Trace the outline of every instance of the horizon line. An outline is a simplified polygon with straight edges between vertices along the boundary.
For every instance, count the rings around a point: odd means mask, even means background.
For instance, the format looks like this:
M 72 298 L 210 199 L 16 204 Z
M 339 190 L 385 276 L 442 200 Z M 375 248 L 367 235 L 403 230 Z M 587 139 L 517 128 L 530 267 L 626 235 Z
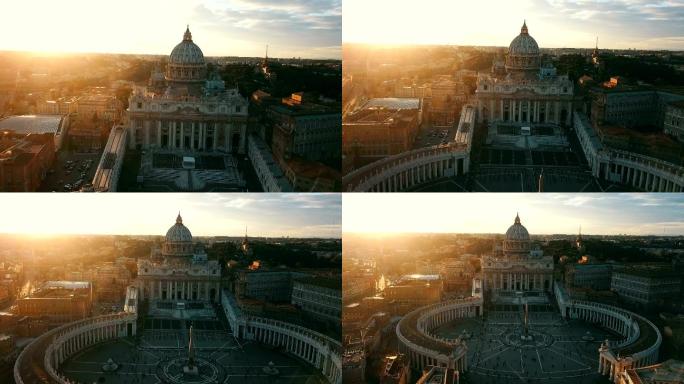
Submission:
M 131 234 L 95 233 L 37 233 L 15 232 L 0 232 L 0 236 L 15 236 L 20 235 L 40 237 L 63 236 L 128 236 L 165 237 L 165 234 Z M 248 235 L 247 238 L 253 238 L 276 239 L 280 238 L 303 239 L 337 239 L 341 240 L 341 237 L 311 236 L 301 236 L 279 235 L 281 236 Z M 199 235 L 193 234 L 192 237 L 235 237 L 240 238 L 245 236 L 243 234 L 235 235 L 211 235 L 201 234 Z
M 348 234 L 359 235 L 400 235 L 404 234 L 421 235 L 498 235 L 505 236 L 505 233 L 495 232 L 416 232 L 406 231 L 384 232 L 370 232 L 348 231 L 343 231 L 342 235 Z M 663 237 L 684 237 L 684 233 L 671 235 L 667 234 L 618 234 L 582 233 L 581 236 L 618 236 L 627 237 L 625 236 L 642 237 L 646 236 L 650 237 L 654 236 Z M 536 233 L 529 236 L 551 236 L 555 235 L 576 236 L 578 233 Z
M 64 51 L 32 50 L 22 50 L 0 49 L 0 54 L 5 53 L 37 54 L 50 55 L 50 56 L 59 55 L 119 55 L 142 56 L 171 56 L 167 53 L 164 54 L 160 53 L 138 53 L 114 52 L 92 51 Z M 324 60 L 342 61 L 342 58 L 311 57 L 298 56 L 288 57 L 279 57 L 275 56 L 268 58 L 277 60 L 284 59 Z M 229 55 L 225 56 L 209 55 L 204 55 L 205 58 L 228 58 L 232 57 L 239 58 L 262 58 L 265 56 L 249 56 Z
M 480 45 L 466 44 L 444 43 L 412 43 L 408 44 L 404 43 L 377 43 L 354 41 L 343 41 L 342 46 L 350 44 L 373 46 L 405 47 L 418 46 L 460 47 L 473 47 L 477 48 L 481 47 L 488 48 L 508 48 L 508 45 Z M 659 48 L 660 49 L 625 48 L 614 48 L 598 47 L 599 51 L 604 50 L 623 50 L 646 51 L 651 51 L 680 52 L 684 52 L 684 47 L 678 50 Z M 546 49 L 580 49 L 592 50 L 596 47 L 581 48 L 575 47 L 539 47 L 540 51 Z

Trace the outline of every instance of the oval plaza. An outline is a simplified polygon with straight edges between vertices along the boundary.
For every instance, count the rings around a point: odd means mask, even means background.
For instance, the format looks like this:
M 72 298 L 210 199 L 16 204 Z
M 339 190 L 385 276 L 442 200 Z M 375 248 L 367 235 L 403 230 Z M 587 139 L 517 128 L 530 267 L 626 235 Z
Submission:
M 661 333 L 653 323 L 637 313 L 611 305 L 572 298 L 567 293 L 563 283 L 553 278 L 553 260 L 536 247 L 518 215 L 506 233 L 504 239 L 482 262 L 482 277 L 473 278 L 472 296 L 444 301 L 418 308 L 404 316 L 395 327 L 400 352 L 406 355 L 413 372 L 422 372 L 425 378 L 444 377 L 467 378 L 468 382 L 533 381 L 560 383 L 566 382 L 593 383 L 602 376 L 617 384 L 628 371 L 657 364 L 662 338 Z
M 23 350 L 14 366 L 14 378 L 17 384 L 44 383 L 67 384 L 100 382 L 179 383 L 197 383 L 252 382 L 266 378 L 271 382 L 294 383 L 314 382 L 341 384 L 340 342 L 334 338 L 297 324 L 244 312 L 230 291 L 221 285 L 221 270 L 216 260 L 209 260 L 201 242 L 195 242 L 179 213 L 175 222 L 168 230 L 160 247 L 154 248 L 149 258 L 138 261 L 138 277 L 134 284 L 128 287 L 124 306 L 121 312 L 83 319 L 57 327 L 38 337 Z

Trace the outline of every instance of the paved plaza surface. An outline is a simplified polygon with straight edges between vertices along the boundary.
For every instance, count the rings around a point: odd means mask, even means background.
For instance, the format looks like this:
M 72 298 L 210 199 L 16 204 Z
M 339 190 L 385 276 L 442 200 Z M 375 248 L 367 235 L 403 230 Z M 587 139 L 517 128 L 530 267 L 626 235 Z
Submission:
M 187 334 L 181 326 L 177 329 L 166 329 L 144 330 L 138 343 L 133 339 L 124 339 L 100 344 L 81 352 L 61 366 L 61 372 L 70 379 L 82 383 L 138 383 L 142 384 L 173 383 L 260 383 L 313 384 L 324 383 L 325 379 L 316 370 L 305 363 L 274 348 L 251 342 L 238 342 L 228 331 L 199 326 L 207 329 L 193 331 L 193 344 L 199 373 L 194 376 L 185 376 L 182 367 L 187 364 Z M 119 367 L 113 372 L 103 372 L 102 366 L 111 358 Z M 279 373 L 275 375 L 269 375 L 264 370 L 271 361 Z
M 598 374 L 599 346 L 604 339 L 614 340 L 615 336 L 608 331 L 584 322 L 573 320 L 567 321 L 562 319 L 555 313 L 538 314 L 532 318 L 529 330 L 534 339 L 529 342 L 522 342 L 519 336 L 522 330 L 518 313 L 489 313 L 487 320 L 475 319 L 465 319 L 447 324 L 434 331 L 438 337 L 454 339 L 466 331 L 471 337 L 466 340 L 468 351 L 468 369 L 461 383 L 608 383 L 609 379 Z

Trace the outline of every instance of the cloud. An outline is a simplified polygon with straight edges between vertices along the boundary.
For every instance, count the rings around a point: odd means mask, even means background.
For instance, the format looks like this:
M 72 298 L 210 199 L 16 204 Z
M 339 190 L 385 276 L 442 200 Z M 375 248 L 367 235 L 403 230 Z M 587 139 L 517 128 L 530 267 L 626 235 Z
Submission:
M 340 0 L 295 0 L 286 2 L 267 0 L 231 0 L 219 2 L 205 0 L 198 3 L 193 10 L 192 18 L 205 28 L 211 30 L 216 35 L 224 34 L 243 41 L 261 46 L 268 43 L 274 56 L 286 57 L 301 56 L 301 52 L 307 52 L 306 57 L 341 57 L 341 50 L 342 6 Z
M 565 199 L 563 202 L 564 205 L 569 206 L 577 207 L 582 206 L 590 202 L 591 202 L 602 199 L 600 197 L 596 197 L 581 195 L 575 195 Z
M 242 208 L 254 202 L 254 200 L 253 199 L 243 198 L 233 198 L 235 199 L 231 199 L 224 204 L 225 207 L 232 208 Z

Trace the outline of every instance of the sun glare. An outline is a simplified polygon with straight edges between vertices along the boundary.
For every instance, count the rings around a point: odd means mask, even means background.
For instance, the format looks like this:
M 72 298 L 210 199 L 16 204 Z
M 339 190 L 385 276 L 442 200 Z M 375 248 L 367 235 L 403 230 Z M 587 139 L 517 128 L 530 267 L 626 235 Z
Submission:
M 343 199 L 343 233 L 498 233 L 512 222 L 517 212 L 529 228 L 534 228 L 535 233 L 543 234 L 576 233 L 581 224 L 583 232 L 597 234 L 660 234 L 677 235 L 684 234 L 684 221 L 672 214 L 671 209 L 664 205 L 656 211 L 652 206 L 645 207 L 636 202 L 631 204 L 624 202 L 630 195 L 605 197 L 600 194 L 587 194 L 580 199 L 574 194 L 524 194 L 520 193 L 428 194 L 395 193 L 391 194 L 344 194 Z M 672 196 L 675 201 L 661 203 L 675 206 L 682 203 L 681 198 Z M 619 222 L 614 219 L 620 217 Z

